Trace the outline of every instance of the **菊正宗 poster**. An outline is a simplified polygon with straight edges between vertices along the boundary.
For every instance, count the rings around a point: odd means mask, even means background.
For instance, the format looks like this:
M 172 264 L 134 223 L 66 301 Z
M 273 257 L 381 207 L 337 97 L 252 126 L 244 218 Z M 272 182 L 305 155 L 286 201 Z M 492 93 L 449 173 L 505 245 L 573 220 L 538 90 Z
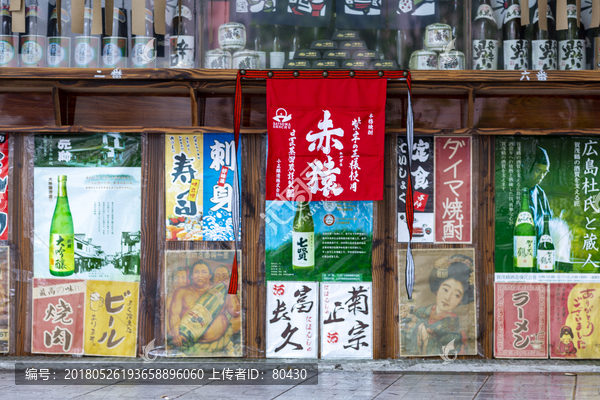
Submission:
M 600 317 L 600 283 L 550 283 L 549 332 L 550 358 L 561 358 L 596 359 L 600 358 Z
M 321 311 L 320 315 L 321 337 L 321 358 L 358 358 L 369 359 L 373 358 L 373 329 L 372 306 L 372 282 L 342 283 L 324 282 L 320 284 L 321 294 Z
M 495 259 L 496 281 L 559 282 L 600 282 L 600 257 L 598 236 L 600 205 L 598 169 L 600 165 L 600 140 L 596 137 L 575 136 L 553 137 L 513 136 L 495 138 Z
M 39 296 L 33 299 L 34 308 L 32 338 L 34 352 L 53 353 L 81 353 L 80 345 L 83 341 L 83 353 L 93 355 L 135 356 L 137 335 L 138 285 L 140 274 L 141 210 L 141 136 L 137 134 L 124 134 L 112 132 L 80 135 L 35 135 L 34 142 L 33 198 L 34 202 L 34 278 L 39 288 Z M 76 297 L 76 301 L 53 295 L 54 286 L 68 294 L 64 279 L 83 283 L 85 302 Z M 68 309 L 77 314 L 84 303 L 85 319 L 83 324 L 75 314 L 62 318 Z M 38 335 L 46 330 L 52 335 L 51 348 L 47 347 L 48 337 Z M 65 324 L 68 320 L 78 321 L 79 325 Z M 55 312 L 56 318 L 45 314 L 48 310 Z M 67 341 L 68 332 L 72 338 Z
M 412 299 L 408 300 L 404 280 L 404 271 L 406 259 L 406 250 L 399 250 L 398 256 L 399 264 L 400 339 L 400 356 L 438 356 L 442 354 L 477 355 L 476 282 L 474 258 L 474 249 L 422 249 L 412 251 L 416 267 L 414 289 Z
M 373 202 L 310 202 L 266 201 L 266 275 L 268 280 L 311 281 L 371 281 L 371 274 L 373 216 Z
M 548 297 L 548 285 L 536 283 L 495 283 L 494 320 L 494 357 L 499 358 L 548 358 L 548 315 L 547 311 Z
M 240 269 L 237 294 L 228 294 L 235 250 L 199 250 L 195 251 L 166 251 L 165 284 L 165 323 L 166 347 L 169 355 L 184 357 L 242 357 L 243 351 L 241 296 L 241 271 Z M 238 251 L 238 268 L 241 268 L 241 253 Z
M 86 281 L 73 279 L 43 279 L 33 278 L 33 305 L 32 320 L 34 328 L 32 332 L 32 353 L 51 354 L 84 354 L 84 336 L 86 288 Z
M 434 190 L 435 186 L 434 177 L 434 140 L 433 136 L 418 137 L 413 144 L 413 149 L 409 151 L 406 137 L 398 136 L 398 145 L 397 149 L 398 163 L 397 188 L 398 234 L 398 242 L 405 243 L 409 241 L 409 233 L 406 221 L 406 189 L 407 191 L 409 157 L 410 157 L 412 188 L 413 186 L 414 217 L 412 242 L 420 242 L 433 243 L 435 238 L 434 227 L 435 222 L 434 215 Z
M 8 134 L 0 134 L 0 240 L 8 240 L 8 171 L 9 163 L 8 140 Z
M 318 283 L 311 282 L 268 281 L 267 287 L 266 334 L 267 339 L 266 348 L 266 358 L 317 358 L 318 350 L 318 316 L 319 302 Z
M 10 249 L 8 246 L 0 246 L 0 353 L 5 353 L 9 352 L 10 324 L 11 309 L 10 282 L 10 257 L 9 259 Z
M 238 164 L 233 134 L 207 134 L 182 134 L 166 136 L 165 153 L 166 238 L 171 241 L 234 241 L 232 215 L 234 174 Z

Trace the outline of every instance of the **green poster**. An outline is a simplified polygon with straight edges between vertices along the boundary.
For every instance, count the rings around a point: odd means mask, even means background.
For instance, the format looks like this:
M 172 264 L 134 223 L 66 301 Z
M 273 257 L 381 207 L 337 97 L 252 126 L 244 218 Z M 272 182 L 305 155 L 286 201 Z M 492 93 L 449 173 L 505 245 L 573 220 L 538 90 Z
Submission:
M 516 136 L 512 137 L 497 137 L 495 143 L 495 257 L 496 281 L 567 282 L 600 280 L 600 259 L 598 238 L 600 234 L 600 178 L 597 173 L 600 162 L 600 137 L 562 137 Z

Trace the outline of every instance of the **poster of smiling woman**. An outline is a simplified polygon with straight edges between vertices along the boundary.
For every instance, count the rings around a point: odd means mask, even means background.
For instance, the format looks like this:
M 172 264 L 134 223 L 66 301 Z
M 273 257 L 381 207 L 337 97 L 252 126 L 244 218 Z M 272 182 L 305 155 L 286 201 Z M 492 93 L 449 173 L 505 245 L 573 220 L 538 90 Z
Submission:
M 403 280 L 406 256 L 405 250 L 399 250 L 398 258 L 399 262 L 400 348 L 400 356 L 436 356 L 445 355 L 451 359 L 456 355 L 477 355 L 477 333 L 474 249 L 425 249 L 412 251 L 415 263 L 418 267 L 415 272 L 415 281 L 412 299 L 408 298 Z

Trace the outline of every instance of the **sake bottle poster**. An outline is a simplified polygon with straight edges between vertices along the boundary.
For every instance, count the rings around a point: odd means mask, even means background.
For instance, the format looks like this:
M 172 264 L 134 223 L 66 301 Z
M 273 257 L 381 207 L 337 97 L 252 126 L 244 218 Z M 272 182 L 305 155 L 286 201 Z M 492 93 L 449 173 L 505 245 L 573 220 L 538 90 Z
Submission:
M 139 281 L 140 269 L 141 203 L 141 136 L 136 134 L 98 133 L 82 135 L 35 135 L 34 178 L 34 277 L 39 278 L 66 277 L 71 276 L 76 279 L 91 279 L 121 281 Z
M 343 202 L 327 201 L 307 202 L 267 201 L 265 218 L 266 242 L 266 270 L 267 280 L 290 281 L 371 281 L 372 242 L 373 228 L 373 202 Z
M 237 294 L 227 294 L 231 277 L 235 250 L 203 250 L 199 251 L 166 251 L 165 266 L 165 325 L 166 348 L 168 356 L 189 357 L 243 357 L 243 339 L 241 303 L 242 299 L 241 280 L 241 252 L 237 252 L 239 284 Z
M 600 224 L 600 189 L 598 171 L 600 164 L 600 140 L 596 137 L 551 137 L 513 136 L 509 137 L 497 137 L 495 143 L 495 249 L 496 281 L 561 282 L 573 282 L 600 281 L 600 262 L 598 231 Z M 534 257 L 534 266 L 529 268 L 515 267 L 515 224 L 523 206 L 532 215 L 536 236 L 534 245 L 530 252 Z M 539 272 L 535 258 L 538 244 L 544 229 L 544 215 L 549 219 L 548 227 L 555 251 L 554 271 Z M 523 199 L 523 189 L 527 195 Z

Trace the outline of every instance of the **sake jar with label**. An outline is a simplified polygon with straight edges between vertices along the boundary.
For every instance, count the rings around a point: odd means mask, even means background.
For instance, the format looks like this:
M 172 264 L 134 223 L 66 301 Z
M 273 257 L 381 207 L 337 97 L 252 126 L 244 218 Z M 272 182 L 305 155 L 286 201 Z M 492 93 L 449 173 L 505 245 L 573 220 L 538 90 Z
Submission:
M 218 39 L 221 49 L 233 52 L 240 50 L 244 48 L 246 44 L 246 29 L 244 25 L 240 23 L 230 22 L 224 24 L 219 27 L 219 34 Z
M 205 60 L 204 67 L 208 69 L 231 69 L 232 59 L 231 52 L 220 49 L 216 49 L 205 52 Z
M 232 69 L 259 69 L 259 56 L 258 52 L 249 50 L 243 50 L 234 53 L 232 59 Z
M 427 50 L 418 50 L 412 53 L 409 64 L 409 69 L 414 70 L 438 70 L 438 56 L 435 52 Z
M 463 53 L 457 50 L 452 50 L 446 53 L 440 53 L 438 59 L 438 70 L 465 70 L 465 57 Z
M 425 35 L 425 45 L 428 50 L 435 51 L 443 51 L 446 46 L 451 42 L 452 38 L 452 30 L 451 26 L 446 24 L 436 23 L 436 24 L 427 25 Z

